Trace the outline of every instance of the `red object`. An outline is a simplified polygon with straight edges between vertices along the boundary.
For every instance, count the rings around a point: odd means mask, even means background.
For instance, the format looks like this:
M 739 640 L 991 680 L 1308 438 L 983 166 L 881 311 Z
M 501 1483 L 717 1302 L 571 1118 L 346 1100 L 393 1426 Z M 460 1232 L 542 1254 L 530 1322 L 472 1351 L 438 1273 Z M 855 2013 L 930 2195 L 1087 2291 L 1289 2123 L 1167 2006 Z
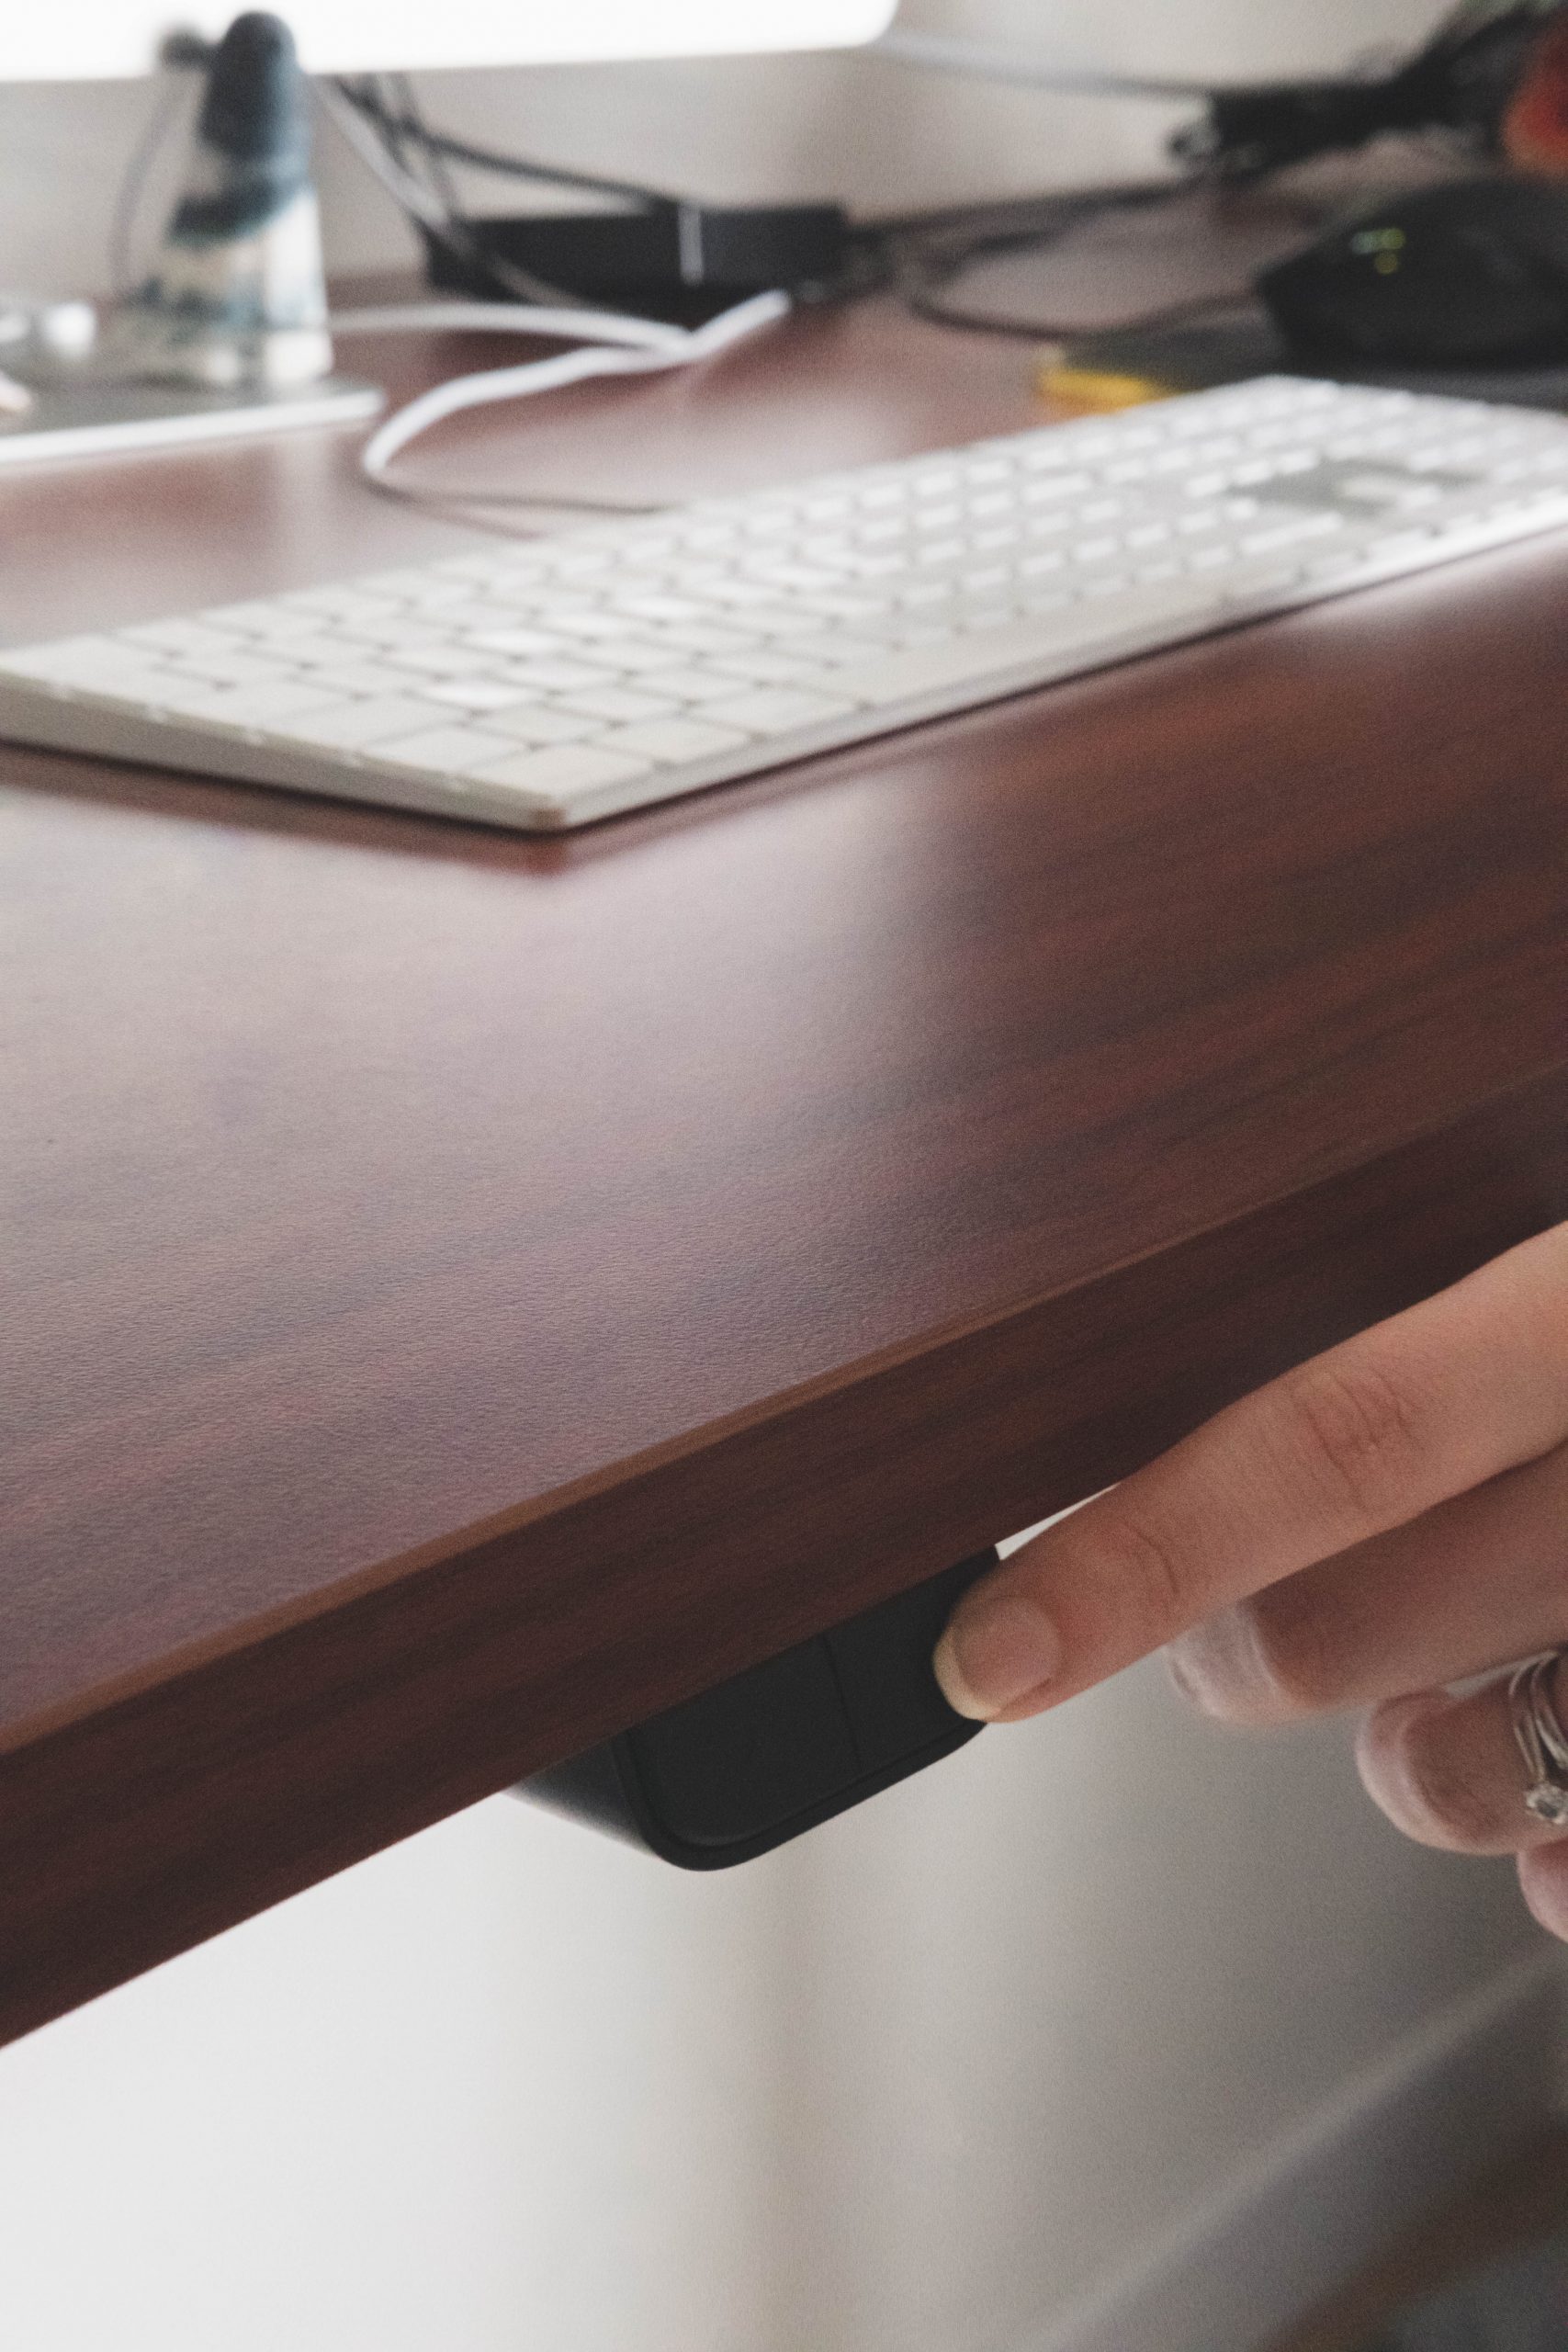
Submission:
M 1510 161 L 1525 169 L 1568 175 L 1568 17 L 1561 17 L 1544 33 L 1502 120 L 1502 141 Z

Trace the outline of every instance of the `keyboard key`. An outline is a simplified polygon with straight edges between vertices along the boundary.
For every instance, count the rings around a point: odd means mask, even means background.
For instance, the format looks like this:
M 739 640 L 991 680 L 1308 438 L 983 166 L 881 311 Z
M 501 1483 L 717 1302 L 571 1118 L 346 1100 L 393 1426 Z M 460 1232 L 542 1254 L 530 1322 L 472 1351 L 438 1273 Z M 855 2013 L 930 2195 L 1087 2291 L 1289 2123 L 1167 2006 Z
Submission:
M 337 630 L 329 631 L 323 622 L 318 622 L 308 639 L 289 640 L 287 647 L 288 660 L 293 668 L 328 670 L 350 663 L 382 660 L 385 650 L 367 639 Z
M 185 718 L 198 716 L 210 710 L 214 703 L 222 703 L 226 691 L 220 684 L 169 665 L 148 672 L 127 699 L 141 701 L 150 708 Z
M 603 668 L 564 660 L 519 662 L 509 666 L 509 676 L 521 686 L 543 694 L 570 694 L 611 687 L 616 684 L 613 674 Z
M 637 640 L 624 640 L 615 644 L 599 642 L 593 646 L 593 660 L 620 677 L 637 678 L 659 672 L 667 672 L 682 661 L 683 650 L 671 645 Z
M 281 662 L 243 652 L 209 653 L 199 650 L 189 656 L 182 655 L 173 663 L 183 674 L 198 677 L 214 685 L 245 686 L 276 683 L 299 675 L 299 668 Z
M 701 622 L 706 617 L 704 606 L 689 599 L 655 594 L 644 595 L 618 595 L 614 599 L 613 609 L 640 620 L 682 623 Z
M 304 671 L 295 668 L 293 677 L 334 694 L 344 695 L 367 695 L 407 693 L 410 683 L 407 673 L 369 660 L 339 666 L 325 665 Z
M 537 701 L 523 701 L 509 708 L 485 714 L 485 729 L 517 741 L 536 746 L 574 743 L 596 738 L 604 732 L 604 722 Z
M 209 692 L 204 700 L 194 699 L 181 706 L 181 716 L 208 718 L 217 724 L 264 733 L 310 714 L 324 718 L 332 712 L 346 706 L 344 697 L 323 691 L 320 684 L 302 679 Z
M 787 639 L 785 658 L 830 669 L 846 666 L 858 660 L 879 658 L 897 639 L 892 632 L 882 638 L 846 629 L 812 635 L 803 634 Z M 904 616 L 902 607 L 895 624 L 899 638 L 903 634 Z
M 667 643 L 694 653 L 717 655 L 746 652 L 759 648 L 762 641 L 760 635 L 711 623 L 681 625 L 666 628 L 660 634 Z
M 657 673 L 648 673 L 638 683 L 674 704 L 702 704 L 736 692 L 735 675 L 723 673 L 722 668 L 702 669 L 694 666 L 683 668 L 665 668 Z M 797 677 L 812 674 L 807 663 L 793 665 Z
M 835 583 L 835 574 L 818 566 L 798 563 L 765 561 L 753 567 L 754 576 L 785 588 L 805 590 L 831 589 Z
M 823 664 L 761 649 L 752 653 L 723 657 L 716 662 L 711 675 L 712 694 L 702 698 L 707 701 L 736 691 L 737 681 L 761 685 L 817 685 L 823 679 Z
M 412 630 L 423 628 L 428 632 L 438 628 L 451 638 L 470 639 L 479 633 L 504 624 L 506 615 L 491 598 L 468 600 L 443 605 L 425 616 L 400 616 L 386 625 L 389 628 L 407 628 Z M 378 633 L 383 624 L 365 622 L 355 624 L 368 634 Z
M 220 629 L 198 620 L 177 619 L 131 628 L 118 633 L 124 643 L 146 648 L 164 656 L 188 659 L 204 653 L 218 656 L 240 656 L 243 650 L 242 633 Z
M 315 715 L 292 718 L 277 730 L 296 741 L 354 750 L 428 729 L 431 716 L 430 705 L 411 695 L 382 696 L 344 704 L 321 718 Z
M 584 744 L 512 753 L 502 760 L 488 763 L 476 773 L 483 783 L 500 785 L 547 799 L 568 798 L 633 782 L 649 772 L 652 763 L 646 756 Z
M 841 695 L 829 695 L 780 687 L 776 689 L 761 689 L 704 706 L 704 717 L 706 720 L 740 729 L 749 734 L 765 737 L 794 732 L 827 723 L 854 707 L 852 702 Z
M 299 614 L 277 607 L 265 620 L 258 616 L 246 629 L 244 641 L 248 648 L 285 653 L 291 659 L 298 659 L 298 649 L 312 644 L 321 636 L 322 624 L 320 616 Z
M 987 634 L 965 632 L 942 644 L 908 650 L 845 673 L 845 685 L 860 699 L 878 706 L 911 700 L 956 684 L 1029 668 L 1038 661 L 1045 676 L 1057 667 L 1066 669 L 1093 649 L 1135 639 L 1142 633 L 1192 621 L 1215 605 L 1215 594 L 1185 580 L 1169 587 L 1132 588 L 1120 596 L 1089 605 L 1076 605 L 1037 622 L 1024 619 Z
M 525 689 L 518 684 L 483 678 L 434 682 L 420 689 L 421 698 L 452 707 L 479 713 L 504 710 L 532 699 Z
M 85 635 L 43 644 L 6 649 L 2 659 L 7 672 L 45 684 L 90 690 L 112 684 L 132 688 L 159 664 L 153 650 L 129 643 L 122 638 Z
M 724 619 L 732 619 L 747 627 L 755 627 L 753 616 L 758 610 L 774 608 L 777 592 L 750 579 L 737 577 L 716 582 L 707 592 L 710 602 L 722 610 Z
M 570 648 L 569 641 L 561 637 L 529 628 L 501 627 L 490 628 L 472 637 L 468 642 L 480 650 L 510 657 L 552 657 L 569 654 Z
M 616 616 L 593 607 L 575 610 L 558 610 L 552 613 L 552 627 L 561 636 L 576 641 L 604 640 L 612 643 L 625 635 L 625 623 Z
M 417 674 L 439 678 L 455 678 L 480 673 L 492 664 L 485 650 L 469 646 L 443 645 L 408 649 L 393 648 L 385 650 L 384 659 L 395 668 Z
M 449 647 L 452 643 L 446 615 L 423 620 L 396 617 L 381 622 L 371 620 L 356 623 L 354 634 L 367 645 L 384 651 L 397 650 L 413 652 Z
M 1308 538 L 1333 534 L 1345 528 L 1343 517 L 1334 513 L 1310 512 L 1291 519 L 1279 522 L 1242 534 L 1239 542 L 1242 548 L 1250 553 L 1264 552 Z
M 674 714 L 675 705 L 670 697 L 611 684 L 571 694 L 562 707 L 570 713 L 579 712 L 607 722 L 630 721 Z
M 294 593 L 279 601 L 292 610 L 320 615 L 332 619 L 349 621 L 356 617 L 364 619 L 387 619 L 398 616 L 398 602 L 349 585 Z
M 503 740 L 477 729 L 450 725 L 382 741 L 373 748 L 377 763 L 442 776 L 464 775 L 506 753 Z
M 825 616 L 807 608 L 804 599 L 787 605 L 748 604 L 741 616 L 755 639 L 765 642 L 797 635 L 822 632 Z
M 249 635 L 275 635 L 309 632 L 313 624 L 308 616 L 287 611 L 278 605 L 264 600 L 254 600 L 214 609 L 205 615 L 203 619 L 210 626 L 232 629 Z
M 742 747 L 748 736 L 731 728 L 716 727 L 704 720 L 676 718 L 650 720 L 621 728 L 601 739 L 604 748 L 640 755 L 659 764 L 677 765 L 716 755 Z

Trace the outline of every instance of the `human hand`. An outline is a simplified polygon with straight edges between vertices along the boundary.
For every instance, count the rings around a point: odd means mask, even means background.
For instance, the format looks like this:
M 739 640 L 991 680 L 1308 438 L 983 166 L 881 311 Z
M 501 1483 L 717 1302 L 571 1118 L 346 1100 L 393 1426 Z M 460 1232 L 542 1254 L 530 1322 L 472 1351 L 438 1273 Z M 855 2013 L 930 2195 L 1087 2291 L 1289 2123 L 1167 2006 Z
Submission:
M 1522 1802 L 1528 1776 L 1514 1736 L 1506 1676 L 1458 1698 L 1442 1686 L 1568 1643 L 1568 1224 L 1517 1247 L 1453 1287 L 1319 1356 L 1224 1411 L 1144 1470 L 1041 1535 L 964 1595 L 936 1653 L 936 1673 L 952 1705 L 969 1716 L 1015 1722 L 1057 1703 L 1168 1643 L 1178 1685 L 1206 1713 L 1241 1724 L 1269 1724 L 1369 1705 L 1357 1752 L 1367 1790 L 1401 1830 L 1422 1842 L 1468 1853 L 1516 1853 L 1525 1896 L 1540 1923 L 1568 1941 L 1568 1830 L 1534 1818 Z M 1568 1669 L 1559 1665 L 1546 1687 L 1568 1723 Z

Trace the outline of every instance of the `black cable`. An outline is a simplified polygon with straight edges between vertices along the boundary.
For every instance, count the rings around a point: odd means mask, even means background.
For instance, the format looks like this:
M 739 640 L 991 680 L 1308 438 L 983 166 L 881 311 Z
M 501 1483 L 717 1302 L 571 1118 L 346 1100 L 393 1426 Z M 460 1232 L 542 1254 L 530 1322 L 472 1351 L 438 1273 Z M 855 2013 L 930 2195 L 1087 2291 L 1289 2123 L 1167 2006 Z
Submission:
M 1161 209 L 1191 195 L 1199 181 L 1191 177 L 1081 192 L 936 218 L 934 224 L 897 223 L 889 238 L 893 278 L 909 312 L 926 322 L 958 331 L 1038 341 L 1055 341 L 1089 334 L 1136 332 L 1239 307 L 1247 294 L 1239 288 L 1186 300 L 1104 323 L 1009 317 L 967 310 L 943 294 L 977 264 L 1008 253 L 1052 250 L 1064 244 L 1078 229 L 1117 212 Z
M 1076 230 L 1111 212 L 1173 203 L 1205 183 L 1208 174 L 1193 168 L 1179 178 L 1120 185 L 1110 188 L 990 201 L 861 223 L 852 234 L 852 266 L 828 292 L 830 299 L 851 300 L 892 287 L 913 316 L 953 330 L 1047 342 L 1090 333 L 1140 332 L 1241 306 L 1246 289 L 1182 301 L 1106 323 L 1028 321 L 972 311 L 943 299 L 944 291 L 979 262 L 1009 251 L 1051 248 Z M 431 127 L 407 76 L 398 76 L 390 96 L 367 82 L 340 85 L 402 171 L 412 175 L 408 151 L 415 148 L 441 171 L 429 174 L 446 233 L 424 224 L 467 266 L 535 300 L 580 300 L 513 268 L 481 246 L 446 165 L 456 163 L 504 176 L 612 197 L 645 210 L 678 208 L 680 199 L 649 187 L 507 155 Z
M 1244 309 L 1252 300 L 1251 287 L 1221 290 L 1206 297 L 1196 297 L 1104 322 L 1027 320 L 964 311 L 926 297 L 907 299 L 910 313 L 931 323 L 959 331 L 1036 342 L 1062 342 L 1080 338 L 1139 334 L 1220 316 Z
M 400 154 L 400 141 L 407 134 L 400 113 L 390 117 L 370 82 L 338 78 L 331 85 L 335 96 L 355 113 L 391 168 L 380 174 L 390 193 L 426 234 L 481 280 L 526 303 L 583 308 L 583 297 L 538 277 L 482 247 L 466 216 L 454 216 L 441 198 L 412 174 Z
M 445 155 L 436 147 L 427 126 L 415 85 L 407 73 L 386 77 L 393 103 L 412 127 L 407 142 L 422 153 L 427 164 L 427 178 L 450 218 L 468 226 L 467 212 L 455 176 Z
M 991 235 L 1027 234 L 1034 229 L 1054 227 L 1070 213 L 1087 214 L 1115 205 L 1158 199 L 1193 186 L 1193 175 L 1174 181 L 1167 175 L 1156 180 L 1121 183 L 1079 189 L 1059 188 L 1020 197 L 972 199 L 959 205 L 899 214 L 870 216 L 860 224 L 869 232 L 890 238 L 936 240 L 950 236 L 963 243 Z
M 412 116 L 405 107 L 388 108 L 378 96 L 367 106 L 360 97 L 355 100 L 384 132 L 389 130 L 448 161 L 496 175 L 615 198 L 640 210 L 673 209 L 681 199 L 638 183 L 631 183 L 507 154 L 440 131 L 429 125 L 417 108 Z

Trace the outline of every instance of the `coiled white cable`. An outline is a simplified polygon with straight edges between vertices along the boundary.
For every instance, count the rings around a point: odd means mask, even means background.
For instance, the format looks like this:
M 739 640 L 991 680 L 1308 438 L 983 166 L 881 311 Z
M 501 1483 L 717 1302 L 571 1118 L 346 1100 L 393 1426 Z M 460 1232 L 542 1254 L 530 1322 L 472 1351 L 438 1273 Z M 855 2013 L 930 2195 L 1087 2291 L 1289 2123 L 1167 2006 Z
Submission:
M 488 302 L 468 298 L 333 311 L 329 323 L 333 334 L 421 332 L 478 332 L 576 341 L 587 339 L 638 348 L 676 347 L 686 342 L 688 329 L 631 315 L 574 307 L 555 309 L 514 300 Z
M 792 305 L 786 293 L 772 291 L 750 298 L 694 330 L 607 312 L 471 303 L 434 304 L 336 313 L 330 324 L 343 334 L 391 332 L 408 328 L 469 328 L 572 339 L 577 348 L 544 358 L 458 377 L 417 396 L 383 423 L 368 438 L 360 454 L 361 471 L 375 483 L 385 482 L 390 464 L 415 438 L 443 421 L 468 409 L 540 394 L 597 377 L 657 372 L 701 363 L 787 314 Z

